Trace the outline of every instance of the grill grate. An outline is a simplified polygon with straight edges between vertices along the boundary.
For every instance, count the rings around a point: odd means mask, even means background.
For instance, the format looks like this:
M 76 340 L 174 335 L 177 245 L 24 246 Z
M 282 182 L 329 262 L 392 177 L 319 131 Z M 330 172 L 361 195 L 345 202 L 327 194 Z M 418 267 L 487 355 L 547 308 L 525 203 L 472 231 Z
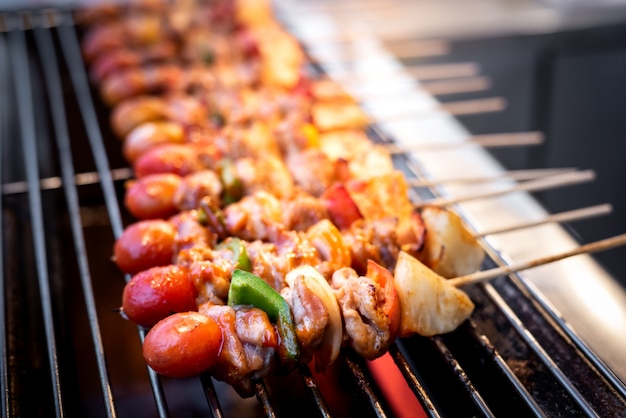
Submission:
M 392 416 L 391 410 L 364 361 L 348 351 L 324 379 L 305 369 L 294 376 L 271 378 L 257 384 L 257 401 L 239 400 L 227 386 L 204 375 L 197 379 L 174 381 L 160 378 L 143 364 L 139 353 L 144 331 L 131 326 L 114 312 L 125 281 L 108 260 L 113 241 L 131 220 L 120 207 L 124 179 L 112 174 L 126 167 L 108 127 L 107 110 L 93 97 L 79 50 L 80 29 L 73 26 L 71 10 L 56 10 L 0 15 L 0 62 L 0 89 L 0 120 L 2 195 L 0 266 L 3 272 L 1 326 L 2 416 L 189 416 L 210 414 L 215 417 L 248 415 L 283 416 Z M 468 289 L 477 306 L 473 319 L 451 334 L 432 338 L 412 337 L 393 344 L 389 353 L 428 416 L 619 416 L 626 408 L 626 391 L 622 382 L 577 338 L 575 333 L 526 282 L 515 276 Z M 410 177 L 420 173 L 403 156 L 395 156 L 395 161 Z M 76 184 L 76 175 L 96 172 L 98 181 Z M 374 141 L 391 141 L 374 128 L 370 134 Z M 493 260 L 501 260 L 494 250 L 486 246 Z M 60 176 L 61 182 L 40 182 Z M 333 391 L 345 387 L 338 399 Z M 331 377 L 339 387 L 327 385 Z M 198 403 L 203 393 L 207 402 Z

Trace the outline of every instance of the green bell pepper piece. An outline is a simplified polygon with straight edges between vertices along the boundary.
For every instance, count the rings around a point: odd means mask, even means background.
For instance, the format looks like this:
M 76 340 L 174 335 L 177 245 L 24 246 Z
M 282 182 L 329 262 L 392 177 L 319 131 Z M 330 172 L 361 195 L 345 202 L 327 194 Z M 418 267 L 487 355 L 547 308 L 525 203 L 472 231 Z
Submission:
M 242 270 L 248 271 L 248 272 L 252 270 L 252 265 L 245 246 L 242 240 L 236 237 L 231 237 L 216 246 L 216 250 L 221 250 L 225 249 L 232 252 L 232 260 L 236 263 L 235 267 Z
M 228 296 L 228 306 L 243 305 L 251 305 L 264 311 L 272 322 L 276 324 L 279 340 L 277 351 L 281 367 L 279 371 L 288 372 L 296 366 L 299 356 L 299 351 L 291 309 L 283 297 L 260 277 L 249 272 L 238 269 L 235 269 L 233 273 Z
M 220 161 L 218 168 L 218 172 L 223 186 L 222 199 L 224 206 L 225 206 L 238 201 L 244 196 L 244 187 L 240 178 L 238 177 L 234 163 L 228 159 L 224 159 Z

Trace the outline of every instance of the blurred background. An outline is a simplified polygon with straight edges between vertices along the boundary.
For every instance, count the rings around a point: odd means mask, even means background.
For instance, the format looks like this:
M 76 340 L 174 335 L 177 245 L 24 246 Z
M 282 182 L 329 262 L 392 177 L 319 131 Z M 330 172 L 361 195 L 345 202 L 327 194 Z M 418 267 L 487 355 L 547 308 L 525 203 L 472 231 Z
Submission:
M 594 241 L 626 230 L 626 165 L 622 162 L 626 151 L 626 117 L 622 105 L 626 84 L 626 1 L 510 0 L 371 1 L 315 2 L 284 0 L 276 4 L 300 10 L 304 19 L 307 11 L 332 10 L 338 20 L 367 30 L 383 41 L 386 47 L 400 52 L 398 60 L 407 66 L 453 63 L 475 63 L 489 80 L 490 90 L 437 96 L 439 102 L 452 102 L 490 96 L 503 97 L 507 102 L 503 111 L 456 116 L 457 120 L 473 134 L 519 131 L 542 131 L 545 135 L 545 143 L 538 147 L 489 149 L 490 153 L 507 169 L 570 167 L 595 170 L 598 178 L 593 183 L 536 193 L 535 197 L 552 213 L 609 201 L 613 205 L 615 214 L 564 226 L 582 242 Z M 444 55 L 411 57 L 406 47 L 413 40 L 444 40 L 450 44 Z M 597 259 L 626 287 L 623 253 L 612 251 L 596 255 Z
M 549 214 L 608 202 L 614 207 L 611 215 L 560 225 L 577 243 L 586 243 L 626 232 L 626 165 L 622 162 L 626 147 L 626 120 L 621 104 L 626 88 L 626 1 L 443 0 L 439 1 L 372 0 L 335 2 L 327 1 L 280 0 L 275 2 L 278 14 L 322 63 L 323 69 L 363 95 L 366 106 L 379 110 L 410 102 L 416 113 L 402 122 L 383 118 L 380 124 L 404 145 L 429 137 L 432 141 L 462 141 L 468 136 L 494 133 L 540 131 L 546 140 L 542 145 L 482 150 L 491 158 L 479 154 L 463 155 L 465 151 L 417 155 L 430 174 L 465 176 L 488 173 L 493 159 L 505 170 L 566 167 L 595 170 L 597 178 L 592 182 L 532 194 L 531 201 L 511 197 L 462 204 L 460 209 L 479 230 L 509 213 L 520 218 L 534 218 L 537 201 Z M 593 261 L 567 260 L 523 273 L 590 344 L 623 379 L 626 373 L 621 356 L 626 343 L 619 329 L 626 329 L 626 272 L 624 268 L 625 249 L 621 248 L 593 255 Z M 499 235 L 489 242 L 510 262 L 526 260 L 562 251 L 573 243 L 547 228 Z M 458 79 L 482 76 L 485 88 L 433 92 L 434 82 L 414 75 L 429 66 L 468 65 L 476 70 L 473 74 L 457 75 Z M 478 108 L 490 102 L 494 107 L 451 116 L 429 111 L 435 106 L 473 102 Z M 410 81 L 390 100 L 368 95 L 366 90 L 391 91 L 401 85 L 408 73 Z M 451 194 L 463 195 L 466 190 L 445 188 Z

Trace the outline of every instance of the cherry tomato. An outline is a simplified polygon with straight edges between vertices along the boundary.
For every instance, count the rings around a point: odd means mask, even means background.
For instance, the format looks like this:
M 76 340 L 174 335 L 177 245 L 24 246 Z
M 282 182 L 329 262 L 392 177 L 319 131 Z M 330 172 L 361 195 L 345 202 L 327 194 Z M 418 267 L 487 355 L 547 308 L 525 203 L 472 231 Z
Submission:
M 185 140 L 184 131 L 181 125 L 168 121 L 150 121 L 139 125 L 132 130 L 124 140 L 123 145 L 123 154 L 127 161 L 134 163 L 139 157 L 153 148 L 166 144 L 177 143 L 181 143 Z
M 154 174 L 139 179 L 132 182 L 126 191 L 124 203 L 129 212 L 135 217 L 139 219 L 146 219 L 167 218 L 177 213 L 178 209 L 175 204 L 174 197 L 182 182 L 182 178 L 175 174 Z
M 122 299 L 122 310 L 129 320 L 146 327 L 151 326 L 174 312 L 183 312 L 197 309 L 196 301 L 197 291 L 186 268 L 175 265 L 154 267 L 136 274 L 125 286 Z
M 133 166 L 136 176 L 140 178 L 151 174 L 162 173 L 172 173 L 184 176 L 193 172 L 201 170 L 203 167 L 199 160 L 199 149 L 195 145 L 189 144 L 163 144 L 152 147 L 137 158 Z
M 388 318 L 390 322 L 390 341 L 393 341 L 399 329 L 401 317 L 400 301 L 395 288 L 394 277 L 390 271 L 371 260 L 368 261 L 366 276 L 371 279 L 379 285 L 383 291 L 384 301 L 382 305 L 382 310 Z
M 209 316 L 196 312 L 182 312 L 171 315 L 157 323 L 147 334 L 143 344 L 143 355 L 146 362 L 156 372 L 165 376 L 179 378 L 197 375 L 211 368 L 218 359 L 223 339 L 221 330 L 216 321 Z
M 144 122 L 163 119 L 165 110 L 166 104 L 163 98 L 154 96 L 140 96 L 123 101 L 114 108 L 111 115 L 111 125 L 116 135 L 120 138 L 125 138 L 135 127 Z
M 152 267 L 171 264 L 174 256 L 176 240 L 176 229 L 172 223 L 161 220 L 145 220 L 134 223 L 128 226 L 114 245 L 114 259 L 119 269 L 125 273 L 134 274 Z

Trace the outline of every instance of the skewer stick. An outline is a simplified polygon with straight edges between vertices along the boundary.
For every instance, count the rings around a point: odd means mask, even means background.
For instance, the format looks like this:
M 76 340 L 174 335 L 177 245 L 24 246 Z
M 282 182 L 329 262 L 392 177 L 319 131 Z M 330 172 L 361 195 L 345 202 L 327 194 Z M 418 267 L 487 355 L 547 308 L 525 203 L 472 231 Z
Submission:
M 401 59 L 409 59 L 426 57 L 446 55 L 450 52 L 451 48 L 450 44 L 444 40 L 419 40 L 417 41 L 413 41 L 393 42 L 392 44 L 388 44 L 387 47 L 396 58 Z
M 569 251 L 528 261 L 495 268 L 455 278 L 449 280 L 449 283 L 456 287 L 483 282 L 502 275 L 506 275 L 518 272 L 546 264 L 580 254 L 589 254 L 614 248 L 619 246 L 626 245 L 626 234 L 622 234 L 617 236 L 605 239 L 584 245 Z
M 440 40 L 425 40 L 414 43 L 400 46 L 389 51 L 396 59 L 409 59 L 430 57 L 447 55 L 450 50 L 450 46 L 446 41 Z M 312 49 L 310 52 L 310 60 L 314 62 L 318 62 L 326 64 L 351 64 L 371 60 L 373 56 L 357 50 L 351 47 L 341 49 L 339 56 L 335 55 L 329 56 L 324 52 L 323 43 L 321 48 L 316 50 Z M 381 54 L 384 59 L 387 55 Z
M 480 66 L 474 62 L 459 62 L 461 63 L 441 64 L 422 65 L 406 66 L 405 71 L 414 78 L 421 81 L 428 80 L 433 80 L 477 76 L 480 72 Z
M 537 179 L 575 171 L 578 169 L 570 166 L 570 168 L 536 169 L 513 170 L 504 172 L 497 175 L 473 177 L 454 177 L 435 180 L 415 179 L 407 179 L 407 184 L 411 187 L 432 187 L 444 184 L 472 184 L 490 182 L 505 179 L 520 181 Z
M 439 198 L 414 204 L 416 208 L 427 206 L 446 206 L 457 203 L 474 200 L 495 197 L 515 192 L 524 191 L 528 192 L 545 190 L 558 187 L 577 184 L 594 180 L 595 178 L 595 172 L 592 170 L 586 170 L 584 171 L 570 172 L 520 183 L 510 188 L 463 196 L 450 198 Z
M 403 154 L 409 152 L 413 152 L 436 151 L 454 149 L 467 146 L 478 146 L 495 148 L 500 147 L 535 145 L 541 145 L 544 141 L 544 135 L 540 132 L 522 132 L 518 133 L 487 134 L 473 136 L 462 142 L 440 143 L 409 144 L 400 146 L 396 144 L 389 144 L 385 147 L 390 154 Z
M 480 68 L 478 64 L 474 62 L 459 62 L 461 63 L 417 65 L 408 65 L 400 69 L 371 70 L 367 72 L 348 71 L 343 73 L 334 74 L 329 77 L 343 84 L 359 84 L 374 79 L 383 78 L 398 75 L 407 74 L 414 79 L 420 81 L 452 79 L 470 77 L 477 77 L 480 73 Z
M 475 77 L 471 77 L 454 79 L 425 82 L 420 85 L 421 89 L 435 96 L 442 95 L 464 93 L 482 91 L 489 89 L 491 86 L 491 82 L 488 77 L 480 76 Z
M 608 214 L 612 212 L 613 208 L 611 204 L 601 204 L 598 205 L 577 209 L 549 215 L 540 220 L 512 225 L 505 227 L 482 231 L 474 235 L 477 238 L 483 237 L 489 235 L 497 234 L 507 232 L 528 228 L 554 222 L 555 223 L 572 222 Z
M 492 98 L 489 98 L 443 103 L 439 107 L 443 110 L 451 114 L 456 116 L 481 113 L 498 112 L 504 110 L 506 107 L 506 100 L 500 97 L 496 97 Z
M 464 93 L 480 91 L 488 89 L 491 83 L 488 77 L 478 76 L 480 77 L 473 77 L 457 79 L 452 79 L 428 82 L 414 87 L 417 91 L 421 90 L 435 96 L 440 95 Z M 355 97 L 359 103 L 370 102 L 378 100 L 392 99 L 399 96 L 406 95 L 407 87 L 400 88 L 392 88 L 381 91 L 369 91 L 357 92 L 350 95 Z
M 407 109 L 407 112 L 393 114 L 376 118 L 375 123 L 383 123 L 401 121 L 414 119 L 420 117 L 420 115 L 429 114 L 433 112 L 442 111 L 446 112 L 453 116 L 497 112 L 504 110 L 506 107 L 506 99 L 499 97 L 486 98 L 460 101 L 435 104 L 432 108 L 421 110 L 415 110 Z

